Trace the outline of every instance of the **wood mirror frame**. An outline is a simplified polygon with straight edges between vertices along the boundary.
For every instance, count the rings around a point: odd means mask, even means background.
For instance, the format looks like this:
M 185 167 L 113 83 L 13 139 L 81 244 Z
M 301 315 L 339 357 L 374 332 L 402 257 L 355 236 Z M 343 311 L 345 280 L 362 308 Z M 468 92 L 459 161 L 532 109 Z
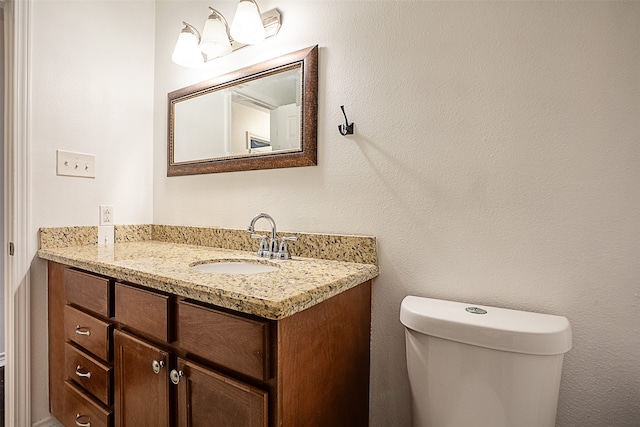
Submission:
M 177 176 L 251 170 L 308 166 L 317 165 L 317 109 L 318 87 L 318 47 L 317 45 L 257 64 L 199 83 L 168 93 L 168 117 L 167 176 Z M 294 151 L 272 152 L 235 156 L 174 162 L 174 106 L 176 102 L 274 74 L 298 66 L 302 66 L 302 105 L 300 129 L 301 143 L 300 150 Z

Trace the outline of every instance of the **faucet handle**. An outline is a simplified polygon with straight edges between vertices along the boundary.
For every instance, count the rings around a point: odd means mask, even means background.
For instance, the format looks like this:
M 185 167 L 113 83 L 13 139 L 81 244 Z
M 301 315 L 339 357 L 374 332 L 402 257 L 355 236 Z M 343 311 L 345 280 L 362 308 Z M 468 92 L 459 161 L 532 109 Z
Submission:
M 281 242 L 277 258 L 280 259 L 290 259 L 290 253 L 288 252 L 287 241 L 296 241 L 298 237 L 294 236 L 286 236 L 281 238 Z
M 267 238 L 265 235 L 255 234 L 251 234 L 251 238 L 257 239 L 261 239 L 259 249 L 257 253 L 258 258 L 259 257 L 270 257 L 270 255 L 269 246 L 267 242 Z

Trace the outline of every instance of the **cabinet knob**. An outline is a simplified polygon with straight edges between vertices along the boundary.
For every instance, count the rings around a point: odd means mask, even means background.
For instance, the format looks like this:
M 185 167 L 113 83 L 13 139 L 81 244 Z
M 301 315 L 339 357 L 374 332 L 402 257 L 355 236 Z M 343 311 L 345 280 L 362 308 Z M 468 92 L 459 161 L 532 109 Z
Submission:
M 84 328 L 79 325 L 77 325 L 75 331 L 76 334 L 81 335 L 90 336 L 91 334 L 90 330 L 88 328 Z
M 159 361 L 155 360 L 152 362 L 152 366 L 154 373 L 159 374 L 159 373 L 161 369 L 164 365 L 164 363 L 163 361 Z
M 173 369 L 170 373 L 170 378 L 173 384 L 178 385 L 182 376 L 184 376 L 184 372 L 183 371 L 179 371 L 175 369 Z
M 75 372 L 77 376 L 86 378 L 90 378 L 91 376 L 91 375 L 90 371 L 84 372 L 81 371 L 81 365 L 77 365 L 76 371 Z
M 75 420 L 76 425 L 79 427 L 90 427 L 91 425 L 90 421 L 90 417 L 85 415 L 77 414 Z M 86 422 L 81 422 L 82 417 L 83 418 L 86 418 Z

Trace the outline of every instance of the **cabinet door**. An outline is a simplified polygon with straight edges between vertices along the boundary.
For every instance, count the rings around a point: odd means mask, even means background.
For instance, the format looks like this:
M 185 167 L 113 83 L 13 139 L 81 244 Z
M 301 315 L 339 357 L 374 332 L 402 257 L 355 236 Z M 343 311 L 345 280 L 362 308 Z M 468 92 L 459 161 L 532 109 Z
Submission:
M 266 392 L 192 363 L 178 358 L 178 370 L 183 372 L 178 384 L 178 419 L 179 427 L 229 426 L 240 427 L 266 427 L 268 423 L 267 411 L 268 405 L 268 397 Z
M 152 426 L 156 427 L 169 426 L 169 411 L 170 407 L 169 394 L 168 353 L 127 333 L 116 330 L 114 334 L 114 363 L 115 409 L 116 426 L 127 427 Z

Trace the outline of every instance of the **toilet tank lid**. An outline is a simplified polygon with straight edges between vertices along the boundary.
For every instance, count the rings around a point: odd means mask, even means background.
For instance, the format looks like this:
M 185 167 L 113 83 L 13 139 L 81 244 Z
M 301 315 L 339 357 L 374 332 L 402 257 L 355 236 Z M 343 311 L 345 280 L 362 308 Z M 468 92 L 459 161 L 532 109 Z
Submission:
M 427 335 L 492 349 L 536 355 L 554 355 L 568 352 L 572 345 L 571 325 L 566 317 L 522 311 L 413 296 L 406 296 L 402 302 L 401 307 L 400 320 L 407 328 Z

